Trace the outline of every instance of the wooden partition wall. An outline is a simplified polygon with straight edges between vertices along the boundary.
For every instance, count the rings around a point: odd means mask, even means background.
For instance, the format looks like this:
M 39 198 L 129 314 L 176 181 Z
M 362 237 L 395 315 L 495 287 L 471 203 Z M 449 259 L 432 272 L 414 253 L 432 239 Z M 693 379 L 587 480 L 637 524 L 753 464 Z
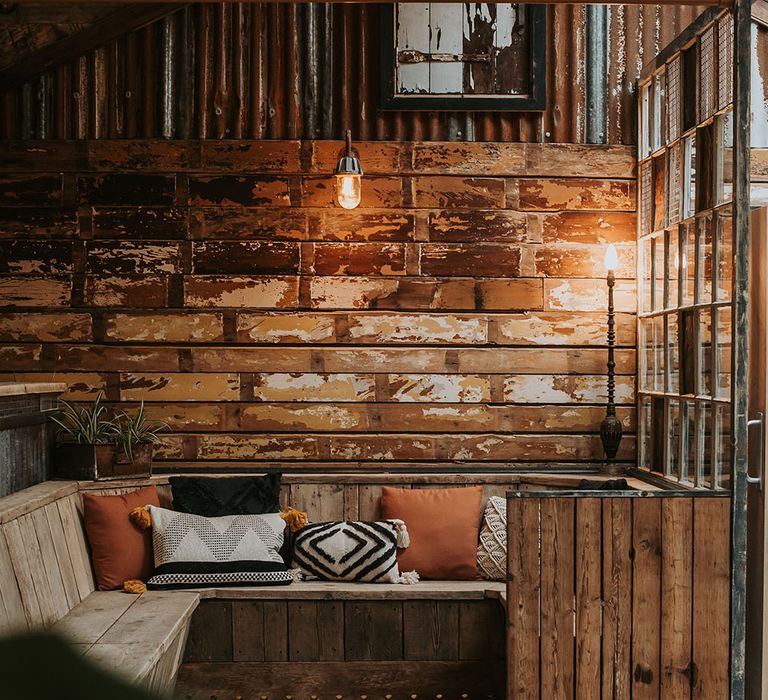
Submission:
M 538 698 L 549 700 L 577 697 L 592 700 L 614 698 L 705 698 L 715 700 L 729 698 L 729 664 L 730 498 L 726 495 L 656 491 L 616 493 L 602 496 L 595 492 L 517 493 L 508 498 L 509 555 L 508 570 L 508 700 Z

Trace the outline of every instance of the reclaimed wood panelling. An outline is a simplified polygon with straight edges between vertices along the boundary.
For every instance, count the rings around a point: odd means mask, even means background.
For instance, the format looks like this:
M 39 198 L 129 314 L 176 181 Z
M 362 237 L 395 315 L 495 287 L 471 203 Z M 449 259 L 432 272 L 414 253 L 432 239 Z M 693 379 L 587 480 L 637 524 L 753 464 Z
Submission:
M 425 468 L 450 463 L 472 470 L 482 466 L 589 464 L 603 457 L 598 432 L 606 395 L 606 293 L 602 265 L 605 244 L 616 243 L 620 259 L 617 286 L 617 397 L 626 435 L 619 458 L 634 462 L 635 323 L 634 272 L 634 161 L 631 148 L 513 143 L 364 142 L 357 144 L 366 172 L 362 207 L 350 212 L 335 206 L 331 172 L 341 144 L 334 141 L 99 141 L 73 148 L 65 142 L 4 142 L 0 151 L 0 379 L 57 379 L 71 384 L 65 398 L 86 401 L 102 391 L 111 406 L 135 410 L 142 399 L 150 416 L 171 426 L 156 454 L 158 468 L 206 467 L 355 468 L 363 465 Z
M 724 698 L 728 696 L 728 673 L 730 537 L 731 500 L 726 494 L 694 494 L 663 492 L 619 496 L 554 492 L 521 494 L 508 498 L 508 539 L 519 544 L 508 552 L 508 697 L 617 699 L 640 698 Z

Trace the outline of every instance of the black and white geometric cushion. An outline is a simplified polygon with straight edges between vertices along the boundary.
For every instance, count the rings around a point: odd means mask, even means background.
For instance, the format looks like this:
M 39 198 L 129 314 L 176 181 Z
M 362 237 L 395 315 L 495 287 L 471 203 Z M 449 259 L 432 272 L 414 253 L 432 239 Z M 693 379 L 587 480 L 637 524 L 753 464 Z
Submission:
M 408 537 L 404 522 L 397 520 L 372 522 L 344 521 L 308 524 L 294 535 L 293 566 L 300 569 L 305 578 L 314 578 L 332 581 L 350 581 L 388 583 L 404 583 L 397 565 L 397 547 L 408 547 Z
M 183 587 L 288 584 L 293 580 L 279 552 L 283 544 L 285 524 L 279 513 L 256 515 L 236 515 L 211 518 L 147 505 L 151 513 L 155 572 L 147 584 L 150 589 Z

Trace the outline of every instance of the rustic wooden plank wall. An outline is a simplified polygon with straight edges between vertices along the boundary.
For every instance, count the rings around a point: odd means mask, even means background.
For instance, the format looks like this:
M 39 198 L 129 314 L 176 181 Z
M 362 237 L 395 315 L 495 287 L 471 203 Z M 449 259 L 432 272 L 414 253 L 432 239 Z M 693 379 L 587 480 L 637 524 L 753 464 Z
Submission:
M 193 617 L 177 690 L 183 698 L 206 700 L 213 694 L 219 697 L 330 697 L 413 698 L 413 692 L 420 696 L 504 698 L 504 610 L 497 600 L 456 600 L 338 600 L 202 601 Z
M 515 497 L 508 500 L 509 541 L 522 544 L 509 552 L 508 615 L 508 698 L 716 698 L 728 698 L 729 681 L 730 587 L 730 497 L 724 496 L 669 494 L 658 492 L 651 497 L 603 497 L 567 495 Z
M 331 173 L 340 145 L 337 141 L 4 142 L 0 178 L 0 379 L 55 379 L 70 382 L 69 399 L 89 399 L 102 390 L 110 402 L 130 408 L 145 399 L 150 415 L 172 425 L 157 458 L 165 467 L 399 468 L 451 466 L 455 469 L 589 463 L 602 456 L 597 429 L 605 400 L 605 290 L 602 261 L 606 242 L 619 248 L 617 394 L 626 435 L 619 458 L 634 461 L 635 288 L 634 281 L 634 159 L 630 148 L 531 144 L 358 143 L 366 173 L 361 208 L 348 212 L 335 206 Z

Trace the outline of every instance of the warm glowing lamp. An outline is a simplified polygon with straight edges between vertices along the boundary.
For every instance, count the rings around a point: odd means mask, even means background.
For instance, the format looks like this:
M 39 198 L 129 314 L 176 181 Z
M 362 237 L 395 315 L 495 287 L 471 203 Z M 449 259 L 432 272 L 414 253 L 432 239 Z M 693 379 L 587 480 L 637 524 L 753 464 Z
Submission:
M 340 152 L 338 163 L 335 170 L 337 199 L 341 207 L 348 209 L 352 209 L 358 206 L 361 200 L 362 180 L 363 173 L 358 154 L 352 147 L 351 131 L 348 130 L 346 136 L 346 147 Z
M 618 451 L 622 436 L 622 425 L 616 415 L 615 404 L 615 361 L 614 357 L 615 333 L 614 291 L 615 281 L 615 271 L 618 266 L 618 255 L 614 245 L 610 244 L 605 251 L 604 264 L 607 270 L 608 302 L 608 330 L 607 334 L 608 346 L 608 379 L 607 396 L 608 400 L 606 415 L 600 426 L 600 434 L 606 458 L 605 472 L 613 473 L 617 471 L 613 462 Z
M 614 244 L 611 244 L 607 247 L 604 259 L 604 264 L 606 268 L 609 272 L 615 272 L 618 266 L 618 257 L 616 249 Z

